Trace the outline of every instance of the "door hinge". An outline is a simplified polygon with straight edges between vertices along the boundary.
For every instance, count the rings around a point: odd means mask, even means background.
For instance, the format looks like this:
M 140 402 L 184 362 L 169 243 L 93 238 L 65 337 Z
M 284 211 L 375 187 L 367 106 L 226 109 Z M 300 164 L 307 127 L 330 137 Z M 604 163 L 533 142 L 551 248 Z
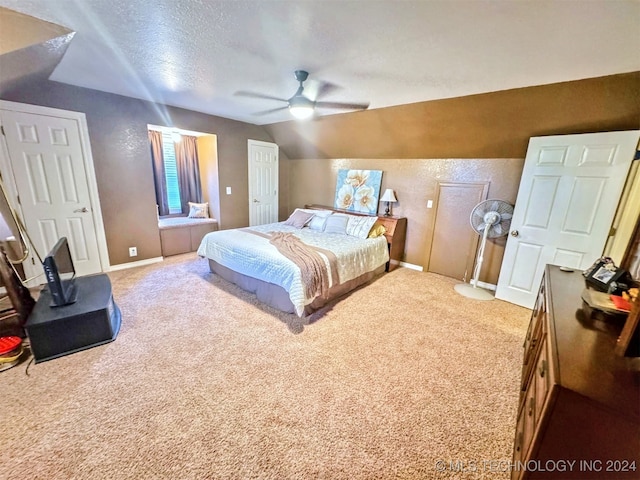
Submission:
M 2 125 L 0 125 L 0 131 L 3 136 L 5 136 L 4 126 Z
M 31 257 L 32 266 L 33 264 L 35 267 L 35 261 L 33 257 Z
M 610 231 L 608 236 L 611 237 L 615 236 L 617 231 L 617 228 L 615 227 L 611 227 Z
M 16 196 L 17 200 L 17 202 L 20 206 L 21 204 L 21 203 L 19 195 Z

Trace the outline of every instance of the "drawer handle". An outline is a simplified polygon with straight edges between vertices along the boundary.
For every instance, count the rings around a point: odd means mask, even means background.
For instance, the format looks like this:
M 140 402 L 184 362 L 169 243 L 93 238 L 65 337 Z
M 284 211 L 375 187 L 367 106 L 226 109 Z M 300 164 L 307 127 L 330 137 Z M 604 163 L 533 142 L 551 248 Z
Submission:
M 546 360 L 542 360 L 541 365 L 539 368 L 539 373 L 541 378 L 544 378 L 546 372 L 547 366 L 547 364 Z

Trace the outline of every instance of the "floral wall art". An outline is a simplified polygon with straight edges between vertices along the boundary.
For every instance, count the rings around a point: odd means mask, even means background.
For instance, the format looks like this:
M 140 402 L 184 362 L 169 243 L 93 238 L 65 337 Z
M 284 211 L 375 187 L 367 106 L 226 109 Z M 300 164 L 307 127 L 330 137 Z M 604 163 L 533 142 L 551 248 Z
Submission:
M 369 214 L 374 214 L 377 212 L 382 174 L 382 170 L 362 170 L 340 169 L 337 176 L 336 193 L 334 205 L 337 208 Z

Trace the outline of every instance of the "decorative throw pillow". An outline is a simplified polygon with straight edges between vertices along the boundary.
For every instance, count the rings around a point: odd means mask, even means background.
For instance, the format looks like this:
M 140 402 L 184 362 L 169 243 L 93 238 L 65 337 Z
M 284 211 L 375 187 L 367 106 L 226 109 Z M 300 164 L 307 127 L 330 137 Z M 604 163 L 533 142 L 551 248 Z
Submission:
M 333 233 L 345 235 L 346 234 L 347 224 L 349 219 L 348 215 L 340 214 L 334 214 L 327 217 L 326 220 L 324 230 L 325 233 Z
M 303 211 L 313 214 L 313 218 L 306 224 L 310 229 L 316 231 L 323 231 L 325 223 L 327 217 L 334 213 L 330 210 L 328 210 L 300 209 Z
M 209 218 L 208 207 L 208 202 L 202 203 L 198 203 L 188 202 L 189 208 L 188 218 Z
M 311 220 L 308 224 L 309 229 L 316 231 L 323 231 L 325 226 L 326 221 L 329 216 L 333 212 L 329 212 L 329 215 L 320 215 L 314 214 L 313 218 Z
M 368 236 L 371 229 L 375 223 L 379 219 L 375 216 L 359 216 L 349 215 L 348 222 L 346 230 L 347 235 L 355 236 L 356 237 L 366 239 Z
M 383 236 L 386 231 L 386 229 L 383 224 L 376 223 L 372 228 L 369 233 L 368 238 L 375 238 L 379 236 Z
M 306 212 L 300 209 L 295 209 L 294 211 L 285 222 L 285 225 L 289 225 L 299 229 L 303 228 L 312 218 L 315 214 Z

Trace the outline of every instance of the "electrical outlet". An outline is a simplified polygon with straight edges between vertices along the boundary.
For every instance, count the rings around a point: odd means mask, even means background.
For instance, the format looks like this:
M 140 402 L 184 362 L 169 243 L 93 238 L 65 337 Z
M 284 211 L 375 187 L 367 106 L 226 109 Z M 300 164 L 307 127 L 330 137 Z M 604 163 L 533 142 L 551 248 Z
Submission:
M 137 255 L 137 247 L 130 247 L 129 250 L 129 256 L 132 257 L 138 256 Z
M 231 195 L 232 191 L 231 192 L 231 187 L 226 187 L 226 193 L 227 195 Z

